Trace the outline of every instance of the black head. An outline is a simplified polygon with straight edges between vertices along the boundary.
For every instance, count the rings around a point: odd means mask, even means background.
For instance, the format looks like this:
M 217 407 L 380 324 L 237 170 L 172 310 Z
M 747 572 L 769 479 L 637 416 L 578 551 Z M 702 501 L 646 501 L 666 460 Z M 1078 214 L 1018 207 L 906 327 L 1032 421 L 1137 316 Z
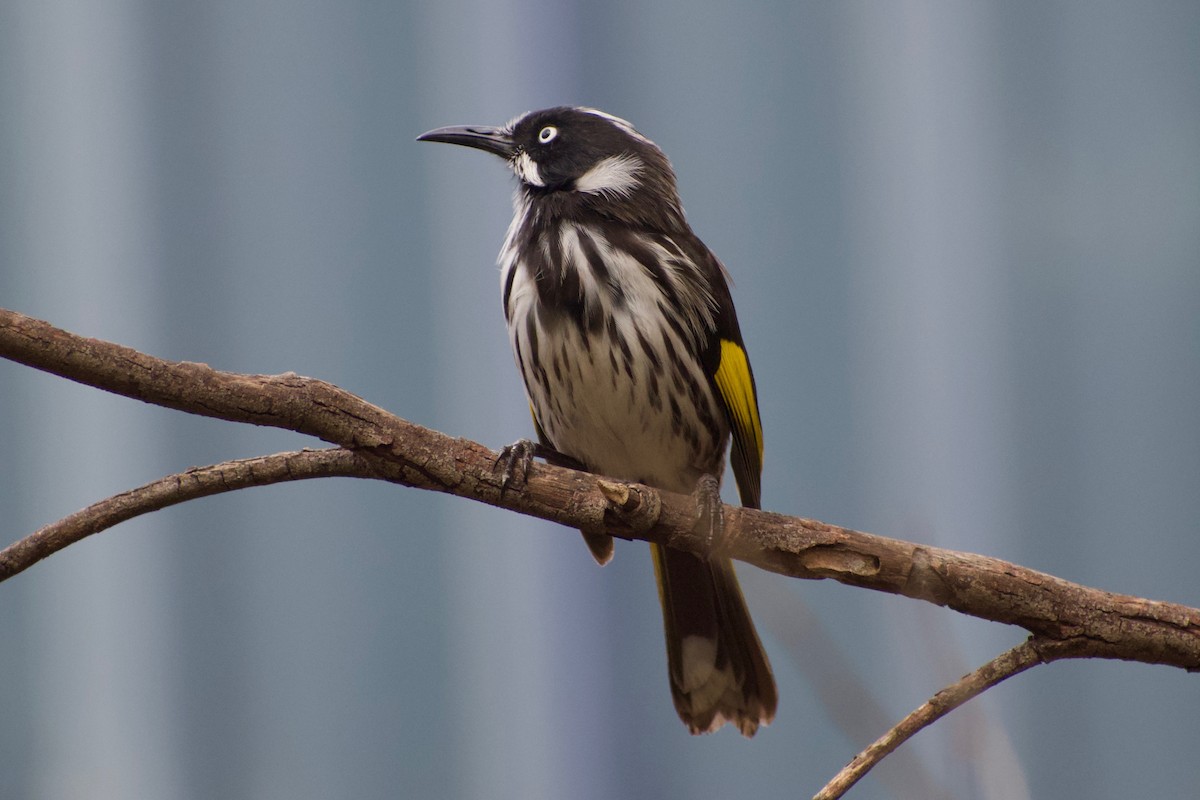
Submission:
M 678 210 L 674 173 L 667 158 L 655 144 L 635 130 L 627 121 L 593 109 L 577 107 L 557 107 L 524 114 L 502 127 L 456 126 L 441 128 L 422 134 L 418 140 L 454 143 L 481 149 L 503 157 L 521 182 L 522 188 L 530 197 L 551 199 L 569 205 L 581 203 L 591 207 L 637 204 L 648 209 L 664 204 Z

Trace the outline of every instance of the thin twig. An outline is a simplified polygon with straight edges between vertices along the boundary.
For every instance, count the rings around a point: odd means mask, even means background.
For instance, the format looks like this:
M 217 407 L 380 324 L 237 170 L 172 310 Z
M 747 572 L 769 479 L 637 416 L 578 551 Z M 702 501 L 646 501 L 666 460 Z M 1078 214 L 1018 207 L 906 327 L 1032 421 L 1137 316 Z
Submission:
M 1074 648 L 1071 642 L 1054 642 L 1033 637 L 998 656 L 940 691 L 908 715 L 855 757 L 814 796 L 814 800 L 835 800 L 842 797 L 852 786 L 885 757 L 918 732 L 991 687 L 1039 663 L 1045 663 L 1074 655 Z
M 754 617 L 804 677 L 830 722 L 840 730 L 844 738 L 852 742 L 868 740 L 890 726 L 892 718 L 877 694 L 887 686 L 872 686 L 858 674 L 859 669 L 793 586 L 758 572 L 738 573 L 754 599 Z M 878 776 L 884 794 L 889 797 L 950 800 L 955 796 L 941 786 L 916 748 L 906 748 L 889 756 L 890 769 Z
M 44 527 L 0 551 L 0 581 L 18 574 L 44 558 L 86 537 L 138 516 L 189 500 L 244 488 L 321 477 L 377 477 L 368 460 L 340 447 L 321 450 L 305 450 L 231 461 L 208 466 L 192 468 L 182 473 L 171 475 L 100 501 Z

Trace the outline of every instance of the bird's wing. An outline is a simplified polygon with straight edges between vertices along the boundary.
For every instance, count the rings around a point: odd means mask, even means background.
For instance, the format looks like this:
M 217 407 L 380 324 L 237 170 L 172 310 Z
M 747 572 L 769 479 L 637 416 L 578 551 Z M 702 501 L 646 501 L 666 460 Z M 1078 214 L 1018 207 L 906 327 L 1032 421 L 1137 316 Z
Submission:
M 716 328 L 707 345 L 704 360 L 706 370 L 721 401 L 732 433 L 731 461 L 742 504 L 747 507 L 760 508 L 761 476 L 763 461 L 763 434 L 753 373 L 743 341 L 726 278 L 725 269 L 711 252 L 706 250 L 710 263 L 706 271 L 710 279 L 717 310 L 715 320 Z

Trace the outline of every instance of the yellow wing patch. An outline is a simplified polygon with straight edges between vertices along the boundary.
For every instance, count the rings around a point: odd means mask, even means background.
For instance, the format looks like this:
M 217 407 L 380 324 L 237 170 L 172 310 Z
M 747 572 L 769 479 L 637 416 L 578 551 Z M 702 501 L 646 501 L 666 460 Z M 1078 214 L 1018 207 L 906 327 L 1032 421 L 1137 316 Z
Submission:
M 763 435 L 753 380 L 745 350 L 733 341 L 722 339 L 720 343 L 720 360 L 714 378 L 730 417 L 735 449 L 734 458 L 735 475 L 743 495 L 743 504 L 757 505 L 758 484 L 761 472 L 763 452 Z M 739 454 L 744 461 L 739 470 L 738 458 Z M 751 487 L 753 497 L 749 498 L 745 496 Z
M 745 438 L 745 442 L 761 462 L 763 451 L 763 435 L 753 383 L 745 351 L 737 343 L 727 340 L 720 340 L 721 356 L 715 378 L 716 382 L 736 426 Z

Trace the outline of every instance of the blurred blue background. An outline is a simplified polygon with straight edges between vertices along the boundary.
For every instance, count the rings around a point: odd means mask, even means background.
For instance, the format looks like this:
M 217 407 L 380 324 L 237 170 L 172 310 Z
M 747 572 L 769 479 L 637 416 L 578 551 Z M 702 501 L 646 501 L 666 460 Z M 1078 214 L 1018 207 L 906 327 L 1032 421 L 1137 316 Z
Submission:
M 801 3 L 312 2 L 173 3 L 6 0 L 0 14 L 0 305 L 163 357 L 259 374 L 291 370 L 326 379 L 414 421 L 496 447 L 532 433 L 502 324 L 495 257 L 509 219 L 510 176 L 485 154 L 413 141 L 424 130 L 451 123 L 501 123 L 523 110 L 564 103 L 592 105 L 630 119 L 672 157 L 692 225 L 727 264 L 758 380 L 767 439 L 764 503 L 768 509 L 1007 559 L 1106 589 L 1200 606 L 1200 6 L 1194 2 Z M 471 503 L 383 484 L 332 480 L 238 492 L 155 513 L 75 546 L 0 587 L 0 766 L 6 798 L 609 798 L 808 796 L 884 728 L 946 683 L 1022 639 L 1022 632 L 896 597 L 740 570 L 781 686 L 778 721 L 749 742 L 732 732 L 690 738 L 671 709 L 656 598 L 644 546 L 619 543 L 614 564 L 597 570 L 575 533 Z M 861 785 L 854 797 L 1191 797 L 1200 783 L 1200 678 L 1164 667 L 1081 661 L 1034 668 L 921 734 Z M 106 394 L 0 362 L 0 514 L 6 543 L 93 501 L 185 467 L 313 444 L 297 435 L 194 418 Z

